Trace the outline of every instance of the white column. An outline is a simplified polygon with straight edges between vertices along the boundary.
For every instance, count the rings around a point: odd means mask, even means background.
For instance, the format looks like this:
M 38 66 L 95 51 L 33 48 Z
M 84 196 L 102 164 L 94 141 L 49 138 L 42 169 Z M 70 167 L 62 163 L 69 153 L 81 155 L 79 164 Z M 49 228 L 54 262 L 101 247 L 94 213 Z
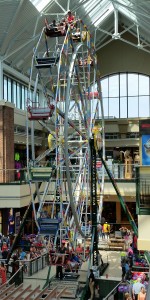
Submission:
M 116 9 L 114 9 L 114 29 L 115 33 L 114 31 L 115 35 L 118 35 L 118 10 Z
M 0 100 L 3 100 L 3 62 L 0 58 Z

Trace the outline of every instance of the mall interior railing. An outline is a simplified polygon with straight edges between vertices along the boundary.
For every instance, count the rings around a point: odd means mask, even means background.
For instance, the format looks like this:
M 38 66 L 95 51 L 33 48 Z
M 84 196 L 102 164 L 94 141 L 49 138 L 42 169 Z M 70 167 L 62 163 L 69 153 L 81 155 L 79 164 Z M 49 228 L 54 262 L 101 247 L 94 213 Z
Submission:
M 19 263 L 23 265 L 24 275 L 24 277 L 28 277 L 31 276 L 41 270 L 45 268 L 49 263 L 49 256 L 47 252 L 46 254 L 44 254 L 40 256 L 30 260 L 20 260 Z
M 140 167 L 136 167 L 136 213 L 139 215 L 150 215 L 150 181 L 149 166 L 138 166 Z
M 103 300 L 107 300 L 114 299 L 123 300 L 124 298 L 124 297 L 123 293 L 119 293 L 118 288 L 121 282 L 119 282 L 119 283 L 107 296 L 103 298 Z
M 23 266 L 22 264 L 14 274 L 13 271 L 13 266 L 10 264 L 6 266 L 7 268 L 7 276 L 8 280 L 7 283 L 8 285 L 11 284 L 15 283 L 15 286 L 19 286 L 22 282 L 23 283 L 24 276 L 23 273 Z
M 1 169 L 0 172 L 0 184 L 23 184 L 28 183 L 30 178 L 28 177 L 27 168 L 22 168 L 20 169 Z M 127 180 L 125 179 L 131 180 L 136 178 L 136 168 L 137 164 L 132 164 L 129 166 L 128 164 L 128 168 L 130 168 L 131 172 L 130 177 L 126 178 L 126 168 L 125 164 L 116 163 L 112 163 L 114 164 L 108 165 L 110 171 L 115 179 L 122 179 Z M 77 164 L 75 164 L 71 166 L 70 173 L 72 179 L 76 177 L 74 176 L 79 173 L 79 165 Z M 97 168 L 99 179 L 102 175 L 102 167 L 101 164 L 99 168 L 99 165 Z M 108 176 L 106 170 L 105 173 L 105 179 L 108 179 Z M 53 172 L 53 175 L 55 181 L 55 172 Z M 41 165 L 41 169 L 42 167 L 43 166 L 44 168 L 47 166 L 43 165 Z

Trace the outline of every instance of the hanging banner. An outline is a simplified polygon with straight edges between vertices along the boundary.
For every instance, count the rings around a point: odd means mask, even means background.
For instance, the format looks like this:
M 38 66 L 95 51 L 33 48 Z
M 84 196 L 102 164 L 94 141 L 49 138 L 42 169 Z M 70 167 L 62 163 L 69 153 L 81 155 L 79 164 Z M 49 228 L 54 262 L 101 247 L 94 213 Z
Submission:
M 142 139 L 141 137 L 142 143 L 142 165 L 150 165 L 150 135 L 142 135 Z
M 140 120 L 139 123 L 139 131 L 141 139 L 142 158 L 142 165 L 150 165 L 150 119 L 143 119 L 145 120 Z
M 139 123 L 139 132 L 141 136 L 144 135 L 149 135 L 150 133 L 150 119 L 146 119 L 144 120 L 140 120 Z

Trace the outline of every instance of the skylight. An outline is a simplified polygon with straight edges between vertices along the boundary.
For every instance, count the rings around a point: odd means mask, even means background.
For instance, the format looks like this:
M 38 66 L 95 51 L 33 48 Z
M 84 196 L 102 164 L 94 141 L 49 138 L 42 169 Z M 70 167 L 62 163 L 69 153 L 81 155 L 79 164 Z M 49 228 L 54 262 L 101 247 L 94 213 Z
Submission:
M 96 27 L 102 23 L 114 10 L 114 8 L 111 2 L 107 0 L 103 0 L 98 3 L 98 1 L 97 0 L 93 0 L 85 4 L 84 6 L 86 13 L 88 13 L 91 20 L 95 27 Z
M 48 4 L 53 0 L 30 0 L 30 1 L 36 8 L 40 13 L 47 5 Z
M 133 3 L 132 5 L 131 1 L 127 0 L 119 0 L 116 5 L 116 6 L 120 12 L 126 16 L 127 17 L 134 22 L 138 21 L 137 20 L 136 16 L 134 12 L 132 12 L 133 7 Z

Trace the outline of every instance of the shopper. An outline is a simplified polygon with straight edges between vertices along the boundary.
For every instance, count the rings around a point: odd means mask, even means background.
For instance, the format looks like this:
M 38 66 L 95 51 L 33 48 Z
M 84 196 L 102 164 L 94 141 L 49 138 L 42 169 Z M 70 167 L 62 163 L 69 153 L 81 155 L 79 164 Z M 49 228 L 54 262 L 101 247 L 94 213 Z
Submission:
M 138 294 L 140 293 L 142 286 L 144 289 L 144 286 L 141 282 L 141 278 L 139 278 L 138 277 L 137 282 L 136 281 L 133 285 L 132 293 L 133 291 L 133 298 L 134 300 L 138 300 Z
M 61 259 L 61 263 L 63 266 L 65 261 L 66 255 L 66 251 L 65 242 L 63 239 L 61 247 L 60 246 L 56 257 L 55 262 L 57 265 L 58 260 Z
M 109 238 L 110 230 L 110 223 L 109 225 L 106 221 L 103 226 L 103 230 L 105 235 L 105 239 L 108 239 Z
M 125 267 L 126 261 L 124 257 L 121 261 L 122 275 L 122 279 L 124 282 L 126 271 Z
M 127 300 L 133 300 L 130 294 L 129 293 L 125 293 L 124 295 L 124 299 Z
M 141 287 L 141 290 L 139 294 L 138 295 L 138 300 L 146 300 L 146 291 L 144 287 Z
M 6 267 L 5 267 L 3 262 L 1 262 L 0 271 L 0 279 L 1 285 L 5 283 L 7 280 L 6 271 Z
M 94 298 L 94 293 L 95 281 L 95 277 L 92 269 L 90 269 L 89 284 L 89 285 L 91 296 L 89 299 L 89 300 L 93 300 Z

